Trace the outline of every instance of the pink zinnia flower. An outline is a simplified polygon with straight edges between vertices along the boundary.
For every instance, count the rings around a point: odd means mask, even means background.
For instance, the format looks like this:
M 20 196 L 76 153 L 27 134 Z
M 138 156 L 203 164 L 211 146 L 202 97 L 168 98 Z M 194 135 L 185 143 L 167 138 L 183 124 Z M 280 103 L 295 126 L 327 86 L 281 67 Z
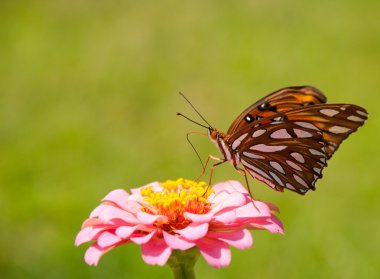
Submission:
M 216 184 L 208 191 L 205 182 L 198 183 L 190 180 L 179 179 L 176 181 L 154 182 L 140 188 L 132 189 L 132 195 L 121 189 L 115 190 L 108 194 L 99 206 L 92 211 L 90 218 L 84 221 L 82 228 L 76 238 L 76 246 L 89 241 L 94 241 L 91 247 L 86 250 L 85 261 L 90 265 L 96 265 L 103 254 L 117 246 L 131 242 L 141 245 L 143 259 L 147 264 L 165 265 L 174 250 L 186 250 L 196 246 L 207 262 L 214 267 L 223 267 L 229 265 L 231 258 L 229 245 L 242 249 L 249 248 L 252 244 L 252 237 L 249 230 L 258 229 L 265 229 L 272 233 L 283 233 L 282 222 L 272 213 L 278 209 L 271 204 L 260 201 L 253 201 L 246 189 L 238 181 L 228 181 Z

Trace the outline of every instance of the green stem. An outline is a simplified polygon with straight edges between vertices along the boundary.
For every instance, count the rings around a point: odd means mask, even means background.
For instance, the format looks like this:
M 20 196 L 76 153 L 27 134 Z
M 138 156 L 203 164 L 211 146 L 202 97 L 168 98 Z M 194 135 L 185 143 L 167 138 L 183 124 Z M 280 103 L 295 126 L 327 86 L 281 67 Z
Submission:
M 179 250 L 174 250 L 171 256 L 168 261 L 168 265 L 169 265 L 173 272 L 173 275 L 175 279 L 196 279 L 195 275 L 194 268 L 196 262 L 199 257 L 200 254 L 198 249 L 194 247 L 188 250 L 183 251 Z

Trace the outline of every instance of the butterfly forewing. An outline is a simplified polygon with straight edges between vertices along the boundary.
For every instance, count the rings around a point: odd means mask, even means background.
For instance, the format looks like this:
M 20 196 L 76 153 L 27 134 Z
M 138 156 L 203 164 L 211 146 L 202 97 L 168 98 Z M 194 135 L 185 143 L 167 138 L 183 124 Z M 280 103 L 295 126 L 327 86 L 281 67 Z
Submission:
M 326 103 L 326 97 L 317 89 L 310 86 L 298 86 L 296 87 L 289 87 L 281 89 L 268 95 L 249 107 L 238 116 L 228 129 L 227 134 L 231 135 L 246 125 L 263 118 L 269 117 L 278 113 L 315 104 Z
M 310 189 L 315 189 L 315 183 L 322 175 L 322 171 L 326 165 L 326 160 L 330 158 L 342 141 L 363 124 L 368 115 L 364 109 L 354 105 L 340 104 L 321 104 L 298 108 L 278 113 L 260 120 L 242 125 L 240 129 L 234 133 L 226 136 L 226 140 L 240 155 L 241 162 L 247 171 L 255 178 L 280 191 L 286 188 L 304 195 Z

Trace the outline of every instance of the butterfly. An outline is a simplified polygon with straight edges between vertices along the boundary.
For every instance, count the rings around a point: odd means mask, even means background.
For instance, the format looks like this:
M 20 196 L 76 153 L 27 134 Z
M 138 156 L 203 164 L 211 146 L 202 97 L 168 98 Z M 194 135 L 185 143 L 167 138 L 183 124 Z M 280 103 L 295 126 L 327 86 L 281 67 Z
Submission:
M 278 192 L 287 189 L 300 194 L 304 194 L 309 190 L 315 190 L 315 182 L 322 177 L 322 171 L 327 165 L 327 160 L 331 158 L 342 142 L 346 138 L 364 124 L 368 117 L 367 111 L 359 106 L 350 104 L 326 104 L 327 99 L 323 93 L 316 88 L 309 86 L 298 86 L 294 87 L 287 87 L 274 92 L 254 103 L 241 113 L 230 126 L 226 134 L 208 124 L 208 135 L 210 139 L 219 149 L 223 156 L 218 164 L 228 162 L 236 168 L 248 173 L 254 178 L 266 184 Z M 245 169 L 239 169 L 240 164 Z

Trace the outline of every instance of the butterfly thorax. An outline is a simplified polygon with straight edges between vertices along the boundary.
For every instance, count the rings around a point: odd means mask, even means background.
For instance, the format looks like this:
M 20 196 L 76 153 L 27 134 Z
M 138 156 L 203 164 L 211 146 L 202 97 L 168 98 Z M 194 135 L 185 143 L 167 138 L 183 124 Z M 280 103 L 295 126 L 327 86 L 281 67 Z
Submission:
M 223 155 L 224 159 L 224 160 L 229 162 L 235 167 L 240 164 L 240 157 L 238 151 L 233 149 L 229 143 L 226 139 L 226 135 L 222 132 L 221 132 L 214 128 L 209 128 L 208 130 L 208 134 L 211 141 L 219 148 Z

